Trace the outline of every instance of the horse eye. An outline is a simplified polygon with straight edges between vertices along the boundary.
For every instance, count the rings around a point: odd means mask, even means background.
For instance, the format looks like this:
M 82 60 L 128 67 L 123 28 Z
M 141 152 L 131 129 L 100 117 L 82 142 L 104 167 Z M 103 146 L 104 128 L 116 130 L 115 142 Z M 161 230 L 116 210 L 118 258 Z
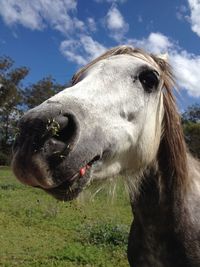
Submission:
M 149 93 L 150 93 L 155 89 L 158 87 L 159 81 L 159 75 L 156 71 L 152 70 L 145 70 L 141 72 L 138 77 L 144 89 Z

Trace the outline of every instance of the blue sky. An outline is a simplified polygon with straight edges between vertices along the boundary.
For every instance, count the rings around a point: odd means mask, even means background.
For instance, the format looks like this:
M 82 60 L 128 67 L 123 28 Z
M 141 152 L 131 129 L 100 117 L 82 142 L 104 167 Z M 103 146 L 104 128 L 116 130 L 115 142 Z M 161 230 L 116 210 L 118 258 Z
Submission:
M 0 55 L 7 55 L 14 59 L 16 66 L 26 66 L 30 68 L 30 73 L 24 82 L 28 84 L 34 83 L 45 76 L 52 75 L 59 83 L 66 83 L 80 67 L 109 48 L 115 46 L 122 44 L 126 44 L 143 48 L 156 54 L 167 54 L 169 61 L 172 65 L 177 79 L 177 83 L 181 91 L 181 95 L 179 104 L 182 109 L 194 103 L 200 103 L 200 0 L 171 0 L 165 1 L 153 0 L 149 1 L 145 0 L 43 0 L 0 0 Z

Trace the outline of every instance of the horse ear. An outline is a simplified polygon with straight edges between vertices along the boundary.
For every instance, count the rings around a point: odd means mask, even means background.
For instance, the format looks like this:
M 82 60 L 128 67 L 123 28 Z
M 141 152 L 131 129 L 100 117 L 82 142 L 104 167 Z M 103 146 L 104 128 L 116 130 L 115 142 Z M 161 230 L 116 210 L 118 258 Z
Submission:
M 166 62 L 170 61 L 169 60 L 168 61 L 169 57 L 168 53 L 163 53 L 165 54 L 161 54 L 157 55 L 157 59 L 158 58 Z

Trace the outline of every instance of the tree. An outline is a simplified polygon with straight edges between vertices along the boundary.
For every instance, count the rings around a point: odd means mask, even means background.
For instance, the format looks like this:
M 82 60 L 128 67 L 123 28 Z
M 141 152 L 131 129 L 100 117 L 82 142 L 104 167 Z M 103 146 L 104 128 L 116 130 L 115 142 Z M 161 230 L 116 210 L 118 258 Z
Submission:
M 17 132 L 17 122 L 26 109 L 32 108 L 38 105 L 55 94 L 67 87 L 59 84 L 50 76 L 47 77 L 33 84 L 25 89 L 22 83 L 22 81 L 27 75 L 29 71 L 27 67 L 22 67 L 14 68 L 14 62 L 11 58 L 4 56 L 6 57 L 0 57 L 0 165 L 9 163 L 11 148 L 14 139 Z
M 183 126 L 186 142 L 188 145 L 189 149 L 194 156 L 200 158 L 200 123 L 189 122 L 183 125 Z
M 65 88 L 65 86 L 59 84 L 51 77 L 53 76 L 50 76 L 46 77 L 34 84 L 24 90 L 24 102 L 28 108 L 32 108 L 40 104 L 52 96 Z
M 184 123 L 185 121 L 185 123 L 189 121 L 189 122 L 193 122 L 195 123 L 200 122 L 200 104 L 197 104 L 197 103 L 193 105 L 188 107 L 186 111 L 182 114 L 182 119 Z
M 17 119 L 22 111 L 21 106 L 23 98 L 22 97 L 22 85 L 21 81 L 26 77 L 29 71 L 26 67 L 13 68 L 14 62 L 11 58 L 7 57 L 0 57 L 0 116 L 0 149 L 1 153 L 8 154 L 11 146 L 11 143 L 14 137 L 16 130 L 16 123 Z
M 182 115 L 183 128 L 186 142 L 192 154 L 197 157 L 200 158 L 200 104 L 196 104 L 192 106 L 189 106 L 188 108 Z

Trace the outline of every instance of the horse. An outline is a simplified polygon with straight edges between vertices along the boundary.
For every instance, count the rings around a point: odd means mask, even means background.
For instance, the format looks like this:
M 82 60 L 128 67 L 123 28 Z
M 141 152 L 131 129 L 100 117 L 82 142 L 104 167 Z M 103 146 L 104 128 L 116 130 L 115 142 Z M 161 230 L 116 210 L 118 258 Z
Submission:
M 73 76 L 71 86 L 65 89 L 29 111 L 19 121 L 19 133 L 13 147 L 13 158 L 12 165 L 14 173 L 19 180 L 23 183 L 43 190 L 60 200 L 68 201 L 77 197 L 81 191 L 93 181 L 97 180 L 103 182 L 106 178 L 122 175 L 129 188 L 130 202 L 134 215 L 134 219 L 130 230 L 127 253 L 130 266 L 135 267 L 195 267 L 200 266 L 200 166 L 198 161 L 190 155 L 186 146 L 174 94 L 175 83 L 172 68 L 165 59 L 140 49 L 127 46 L 119 46 L 109 50 L 83 67 Z

